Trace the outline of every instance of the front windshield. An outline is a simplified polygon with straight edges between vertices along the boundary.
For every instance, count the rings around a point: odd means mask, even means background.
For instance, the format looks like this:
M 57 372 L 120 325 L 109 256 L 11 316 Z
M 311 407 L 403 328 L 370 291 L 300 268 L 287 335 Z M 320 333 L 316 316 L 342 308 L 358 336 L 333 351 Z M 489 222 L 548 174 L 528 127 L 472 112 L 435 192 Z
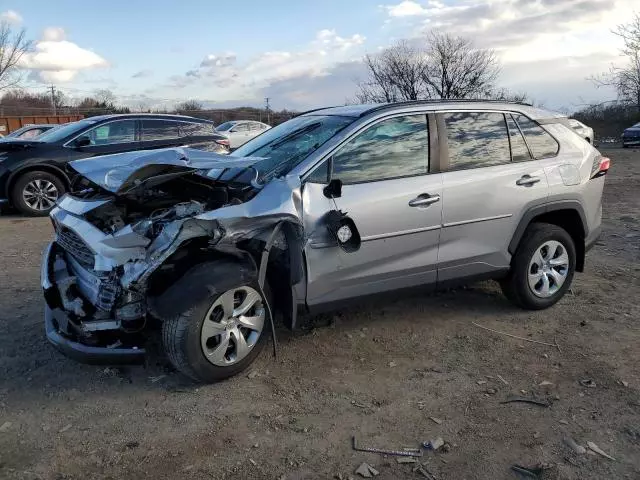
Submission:
M 69 123 L 58 128 L 54 128 L 44 133 L 37 137 L 38 141 L 49 143 L 54 143 L 63 140 L 67 137 L 70 136 L 95 123 L 95 121 L 89 120 L 82 120 L 75 122 Z
M 235 122 L 226 122 L 216 127 L 216 130 L 219 131 L 226 131 L 230 129 L 234 126 Z
M 317 115 L 308 115 L 294 118 L 269 130 L 245 144 L 230 155 L 240 157 L 252 156 L 265 158 L 255 166 L 262 181 L 267 181 L 274 177 L 286 174 L 313 152 L 337 133 L 352 123 L 356 119 L 352 117 Z

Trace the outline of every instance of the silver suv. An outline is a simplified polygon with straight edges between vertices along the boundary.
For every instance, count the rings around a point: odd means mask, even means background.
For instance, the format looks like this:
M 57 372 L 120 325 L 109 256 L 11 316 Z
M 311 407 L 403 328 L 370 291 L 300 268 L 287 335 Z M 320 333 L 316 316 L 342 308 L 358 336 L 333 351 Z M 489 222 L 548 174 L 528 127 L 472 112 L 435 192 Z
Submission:
M 575 271 L 583 271 L 587 249 L 595 242 L 600 230 L 602 193 L 609 160 L 573 132 L 566 117 L 521 104 L 467 101 L 421 102 L 335 107 L 308 112 L 263 133 L 237 150 L 231 157 L 189 149 L 168 149 L 111 155 L 70 163 L 81 178 L 51 213 L 56 237 L 44 253 L 42 268 L 46 331 L 49 341 L 68 356 L 90 363 L 129 363 L 143 359 L 146 341 L 155 327 L 161 329 L 165 352 L 175 368 L 198 381 L 211 382 L 236 374 L 253 362 L 271 331 L 276 312 L 288 328 L 296 328 L 298 312 L 314 312 L 352 299 L 418 286 L 438 287 L 481 278 L 498 279 L 507 298 L 524 309 L 543 309 L 555 304 L 569 288 Z

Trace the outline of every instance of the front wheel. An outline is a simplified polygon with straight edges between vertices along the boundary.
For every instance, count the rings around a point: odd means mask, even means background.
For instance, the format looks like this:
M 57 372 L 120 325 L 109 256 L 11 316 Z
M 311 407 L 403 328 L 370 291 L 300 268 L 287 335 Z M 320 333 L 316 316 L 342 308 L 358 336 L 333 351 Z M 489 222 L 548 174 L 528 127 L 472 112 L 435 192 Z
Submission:
M 257 283 L 231 288 L 220 294 L 215 294 L 177 316 L 164 322 L 162 328 L 163 344 L 168 357 L 176 369 L 196 381 L 207 383 L 215 382 L 235 375 L 248 367 L 259 354 L 265 343 L 270 320 L 265 299 Z M 265 286 L 265 294 L 269 295 L 268 286 Z
M 511 301 L 522 308 L 536 310 L 550 307 L 562 298 L 570 286 L 574 275 L 576 262 L 576 253 L 574 241 L 567 231 L 555 225 L 543 223 L 534 223 L 527 228 L 512 260 L 511 272 L 501 283 L 502 290 Z
M 19 177 L 13 186 L 11 194 L 13 204 L 21 213 L 31 216 L 46 216 L 53 209 L 58 199 L 65 193 L 65 184 L 59 177 L 51 173 L 44 171 L 32 171 L 26 173 Z

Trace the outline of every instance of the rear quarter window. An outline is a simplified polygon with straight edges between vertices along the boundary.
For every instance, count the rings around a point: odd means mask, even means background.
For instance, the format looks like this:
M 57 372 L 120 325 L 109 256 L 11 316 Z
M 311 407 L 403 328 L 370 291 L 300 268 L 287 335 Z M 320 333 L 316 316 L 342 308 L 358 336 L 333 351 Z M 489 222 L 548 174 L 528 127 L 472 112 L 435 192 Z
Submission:
M 530 119 L 522 115 L 515 115 L 515 119 L 526 140 L 527 144 L 533 155 L 537 159 L 547 158 L 557 156 L 559 149 L 559 143 L 542 127 Z

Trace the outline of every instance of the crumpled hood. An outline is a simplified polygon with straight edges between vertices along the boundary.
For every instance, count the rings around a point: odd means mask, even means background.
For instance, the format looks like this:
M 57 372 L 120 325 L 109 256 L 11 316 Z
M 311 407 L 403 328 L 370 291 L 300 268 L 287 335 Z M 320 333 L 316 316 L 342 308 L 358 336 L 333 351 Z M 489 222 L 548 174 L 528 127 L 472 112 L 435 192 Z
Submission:
M 102 188 L 113 193 L 121 194 L 143 183 L 152 182 L 157 185 L 177 176 L 197 171 L 205 172 L 213 169 L 240 168 L 252 166 L 263 159 L 259 157 L 231 157 L 225 155 L 188 148 L 169 148 L 163 149 L 127 152 L 73 161 L 68 164 L 81 175 Z

